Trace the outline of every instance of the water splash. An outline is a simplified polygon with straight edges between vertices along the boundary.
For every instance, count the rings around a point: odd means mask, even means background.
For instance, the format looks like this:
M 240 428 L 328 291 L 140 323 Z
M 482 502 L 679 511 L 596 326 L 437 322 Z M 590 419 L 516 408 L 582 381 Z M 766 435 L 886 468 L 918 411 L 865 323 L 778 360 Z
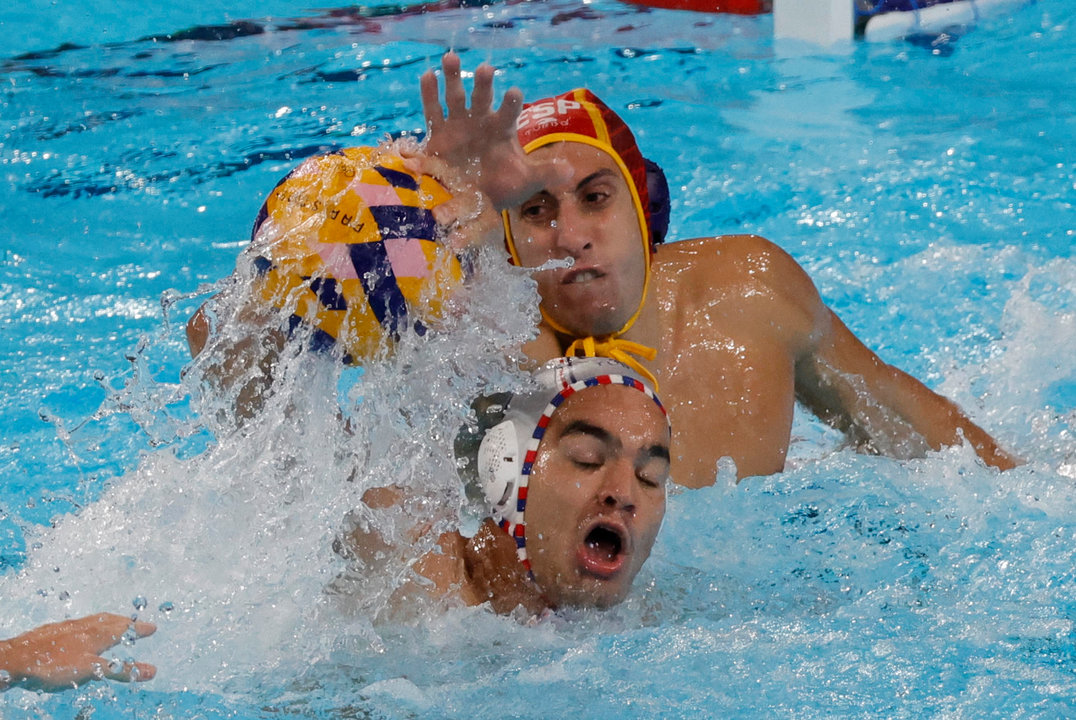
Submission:
M 454 429 L 473 422 L 469 402 L 480 393 L 515 388 L 520 381 L 518 347 L 534 333 L 536 293 L 528 274 L 505 265 L 499 253 L 477 255 L 473 283 L 456 295 L 441 332 L 403 336 L 393 352 L 366 365 L 347 391 L 340 394 L 341 377 L 348 371 L 328 354 L 306 351 L 298 337 L 281 356 L 270 403 L 244 422 L 227 421 L 235 400 L 206 390 L 205 360 L 192 363 L 179 382 L 164 382 L 138 371 L 95 412 L 93 422 L 125 413 L 148 432 L 167 424 L 172 441 L 145 455 L 135 470 L 114 480 L 98 501 L 56 520 L 53 527 L 30 530 L 33 549 L 20 573 L 0 578 L 3 595 L 11 600 L 7 620 L 15 627 L 102 610 L 123 612 L 135 596 L 140 618 L 159 622 L 159 633 L 134 648 L 163 668 L 160 686 L 249 689 L 251 676 L 296 675 L 326 648 L 351 637 L 363 647 L 379 643 L 372 622 L 387 608 L 398 585 L 413 577 L 409 564 L 432 547 L 439 532 L 458 528 L 466 503 L 453 454 Z M 348 562 L 332 549 L 349 519 L 360 514 L 390 541 L 416 522 L 429 523 L 430 531 L 379 564 Z M 364 491 L 389 485 L 400 489 L 409 500 L 393 512 L 371 512 L 362 502 Z M 181 439 L 207 430 L 217 438 L 202 453 L 183 458 Z M 345 604 L 325 589 L 350 576 L 356 600 Z M 197 415 L 174 409 L 176 397 L 196 397 Z

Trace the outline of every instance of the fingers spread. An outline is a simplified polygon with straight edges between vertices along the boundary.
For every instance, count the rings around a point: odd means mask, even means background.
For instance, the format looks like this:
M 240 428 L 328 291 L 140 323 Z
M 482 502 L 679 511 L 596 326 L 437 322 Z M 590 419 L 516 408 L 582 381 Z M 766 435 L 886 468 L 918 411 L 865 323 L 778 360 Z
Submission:
M 514 134 L 516 130 L 515 125 L 518 118 L 521 112 L 523 103 L 523 96 L 522 91 L 514 87 L 508 90 L 503 97 L 501 105 L 497 113 L 499 122 L 504 130 Z
M 436 74 L 431 70 L 429 70 L 420 77 L 420 93 L 424 117 L 427 125 L 428 130 L 444 120 L 444 113 L 439 98 L 439 84 Z
M 445 81 L 445 100 L 449 113 L 466 113 L 466 96 L 461 78 L 460 59 L 455 53 L 449 52 L 443 57 L 442 65 Z
M 495 71 L 493 67 L 488 64 L 484 63 L 477 67 L 474 74 L 474 87 L 471 98 L 471 107 L 472 111 L 476 111 L 485 112 L 489 110 L 493 99 L 493 82 Z

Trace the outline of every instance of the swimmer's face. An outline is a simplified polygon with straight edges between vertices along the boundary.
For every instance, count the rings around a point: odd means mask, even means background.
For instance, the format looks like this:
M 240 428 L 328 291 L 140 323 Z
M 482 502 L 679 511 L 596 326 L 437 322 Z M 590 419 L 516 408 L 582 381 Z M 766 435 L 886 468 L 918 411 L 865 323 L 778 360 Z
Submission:
M 573 259 L 572 267 L 539 272 L 535 275 L 545 312 L 576 337 L 608 335 L 620 331 L 640 306 L 644 292 L 646 252 L 630 189 L 615 160 L 603 150 L 577 142 L 557 142 L 536 150 L 531 154 L 542 160 L 559 159 L 573 169 L 569 176 L 546 188 L 509 213 L 516 251 L 523 266 L 534 267 L 552 259 Z
M 554 605 L 611 607 L 628 594 L 633 580 L 648 557 L 665 512 L 665 487 L 669 474 L 669 431 L 664 415 L 650 398 L 635 389 L 619 386 L 598 386 L 571 395 L 552 417 L 538 451 L 529 481 L 526 514 L 528 555 L 537 585 Z

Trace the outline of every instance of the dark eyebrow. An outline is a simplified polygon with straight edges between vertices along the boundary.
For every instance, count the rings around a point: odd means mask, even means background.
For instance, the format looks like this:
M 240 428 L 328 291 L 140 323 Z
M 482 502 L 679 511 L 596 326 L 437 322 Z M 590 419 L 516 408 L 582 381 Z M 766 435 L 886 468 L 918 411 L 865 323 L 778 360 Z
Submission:
M 576 189 L 577 191 L 583 188 L 591 182 L 598 179 L 602 179 L 606 176 L 611 175 L 615 177 L 616 175 L 613 170 L 606 168 L 602 168 L 591 174 L 586 177 L 577 184 Z
M 579 192 L 588 184 L 599 179 L 603 179 L 607 176 L 611 175 L 615 177 L 614 171 L 607 168 L 602 168 L 586 177 L 577 184 L 574 192 Z M 518 206 L 521 207 L 540 198 L 553 197 L 552 193 L 544 187 Z
M 659 458 L 671 463 L 671 458 L 669 446 L 666 444 L 655 444 L 643 450 L 643 453 L 650 457 Z
M 619 442 L 612 433 L 604 428 L 584 420 L 576 420 L 567 425 L 560 434 L 560 438 L 573 434 L 582 434 L 591 436 L 608 445 L 619 445 Z
M 591 436 L 611 447 L 620 448 L 621 444 L 619 440 L 614 434 L 602 427 L 584 420 L 577 420 L 568 424 L 560 434 L 561 438 L 573 434 L 582 434 Z M 665 443 L 656 443 L 648 447 L 644 448 L 640 451 L 640 457 L 661 459 L 670 464 L 671 458 L 669 446 Z

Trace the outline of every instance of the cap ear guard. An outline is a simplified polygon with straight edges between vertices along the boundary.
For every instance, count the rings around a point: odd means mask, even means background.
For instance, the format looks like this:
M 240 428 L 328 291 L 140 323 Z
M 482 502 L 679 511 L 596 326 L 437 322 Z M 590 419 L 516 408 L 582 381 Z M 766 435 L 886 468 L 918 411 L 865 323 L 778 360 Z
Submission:
M 648 159 L 644 159 L 649 200 L 649 214 L 652 246 L 664 242 L 669 226 L 671 205 L 669 187 L 666 177 L 661 167 L 656 163 Z
M 500 522 L 509 518 L 515 508 L 507 508 L 508 503 L 515 497 L 514 490 L 521 477 L 522 461 L 522 451 L 519 445 L 515 424 L 510 420 L 505 420 L 487 431 L 479 449 L 477 461 L 479 481 L 486 500 L 496 521 Z

